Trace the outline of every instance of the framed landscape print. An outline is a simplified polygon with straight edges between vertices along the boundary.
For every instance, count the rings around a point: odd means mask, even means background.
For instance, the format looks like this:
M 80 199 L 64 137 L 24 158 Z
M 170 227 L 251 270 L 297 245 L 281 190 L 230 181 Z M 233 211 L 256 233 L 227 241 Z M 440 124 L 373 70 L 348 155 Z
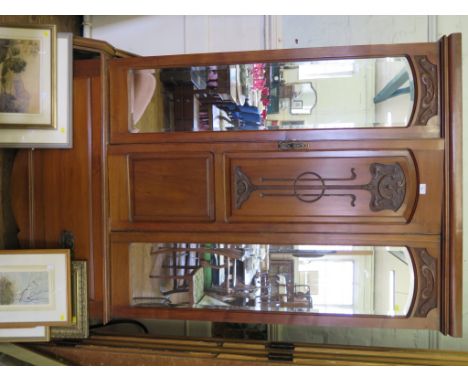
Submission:
M 29 26 L 25 27 L 11 26 L 0 26 L 0 128 L 56 128 L 56 58 L 55 54 L 56 44 L 56 30 L 54 25 L 46 26 Z
M 0 327 L 48 326 L 52 325 L 56 326 L 69 325 L 71 321 L 70 272 L 70 257 L 69 250 L 34 250 L 0 251 Z
M 57 87 L 57 114 L 56 129 L 44 128 L 17 128 L 0 125 L 0 147 L 17 148 L 71 148 L 73 144 L 72 139 L 72 125 L 73 113 L 72 96 L 73 88 L 72 84 L 73 78 L 73 38 L 71 33 L 57 33 L 57 79 L 56 83 Z

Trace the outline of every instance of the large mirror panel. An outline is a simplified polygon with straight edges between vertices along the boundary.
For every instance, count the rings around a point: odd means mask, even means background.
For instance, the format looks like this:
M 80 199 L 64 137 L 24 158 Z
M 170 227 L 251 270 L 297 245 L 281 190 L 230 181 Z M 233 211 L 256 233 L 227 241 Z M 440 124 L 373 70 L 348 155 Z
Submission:
M 402 56 L 381 58 L 321 60 L 298 62 L 264 63 L 183 67 L 158 69 L 130 70 L 128 74 L 129 132 L 213 131 L 304 129 L 407 126 L 411 118 L 414 102 L 414 80 L 408 60 Z
M 178 308 L 189 307 L 265 311 L 304 312 L 309 313 L 381 315 L 388 316 L 404 316 L 409 313 L 414 293 L 414 272 L 410 254 L 405 247 L 309 245 L 253 245 L 134 243 L 129 246 L 130 287 L 131 305 L 141 307 L 169 307 Z

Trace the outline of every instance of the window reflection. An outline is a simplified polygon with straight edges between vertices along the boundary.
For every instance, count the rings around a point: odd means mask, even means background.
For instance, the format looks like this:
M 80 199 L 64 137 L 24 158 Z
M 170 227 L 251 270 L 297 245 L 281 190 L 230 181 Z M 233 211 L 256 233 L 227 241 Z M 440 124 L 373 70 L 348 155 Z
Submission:
M 414 287 L 414 275 L 409 253 L 405 247 L 383 247 L 303 245 L 290 246 L 268 245 L 226 245 L 222 244 L 154 243 L 150 244 L 137 243 L 130 245 L 131 305 L 138 306 L 188 307 L 275 311 L 297 311 L 315 313 L 397 315 L 406 315 L 410 308 Z

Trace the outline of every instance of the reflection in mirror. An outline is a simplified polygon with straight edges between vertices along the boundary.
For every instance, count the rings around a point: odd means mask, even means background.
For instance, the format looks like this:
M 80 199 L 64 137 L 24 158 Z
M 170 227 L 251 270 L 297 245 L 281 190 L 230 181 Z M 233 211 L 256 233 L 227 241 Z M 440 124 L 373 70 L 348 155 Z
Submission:
M 129 132 L 214 131 L 292 129 L 374 127 L 407 126 L 413 109 L 414 99 L 414 81 L 408 61 L 403 57 L 388 57 L 386 58 L 319 60 L 302 62 L 260 63 L 234 65 L 132 70 L 128 72 L 129 98 Z
M 395 316 L 403 316 L 408 314 L 414 294 L 414 279 L 413 268 L 409 252 L 405 247 L 392 247 L 312 245 L 252 245 L 136 243 L 130 245 L 129 253 L 131 305 L 143 307 L 188 307 L 267 311 L 297 311 L 313 313 L 356 314 Z

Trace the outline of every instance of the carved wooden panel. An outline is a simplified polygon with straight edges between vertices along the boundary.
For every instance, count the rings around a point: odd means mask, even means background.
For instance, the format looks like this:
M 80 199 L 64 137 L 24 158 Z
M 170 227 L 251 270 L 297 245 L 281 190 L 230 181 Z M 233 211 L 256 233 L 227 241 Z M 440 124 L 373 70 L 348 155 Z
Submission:
M 128 167 L 130 184 L 130 215 L 132 221 L 209 221 L 213 219 L 214 213 L 213 174 L 213 159 L 210 153 L 171 153 L 143 154 L 130 154 Z
M 416 123 L 422 125 L 426 125 L 430 118 L 438 114 L 438 77 L 437 66 L 431 63 L 426 56 L 415 56 L 415 60 L 420 74 L 421 89 L 420 90 L 420 108 L 416 119 Z
M 279 221 L 313 222 L 317 221 L 338 222 L 391 222 L 404 224 L 408 222 L 415 202 L 416 173 L 413 161 L 408 152 L 402 151 L 385 152 L 347 151 L 329 152 L 229 154 L 230 193 L 229 221 L 243 221 L 268 219 Z
M 438 295 L 437 288 L 438 290 L 437 264 L 436 259 L 430 255 L 426 248 L 415 248 L 413 251 L 413 256 L 417 271 L 417 295 L 415 305 L 413 311 L 413 316 L 418 317 L 426 317 L 431 310 L 437 307 Z

